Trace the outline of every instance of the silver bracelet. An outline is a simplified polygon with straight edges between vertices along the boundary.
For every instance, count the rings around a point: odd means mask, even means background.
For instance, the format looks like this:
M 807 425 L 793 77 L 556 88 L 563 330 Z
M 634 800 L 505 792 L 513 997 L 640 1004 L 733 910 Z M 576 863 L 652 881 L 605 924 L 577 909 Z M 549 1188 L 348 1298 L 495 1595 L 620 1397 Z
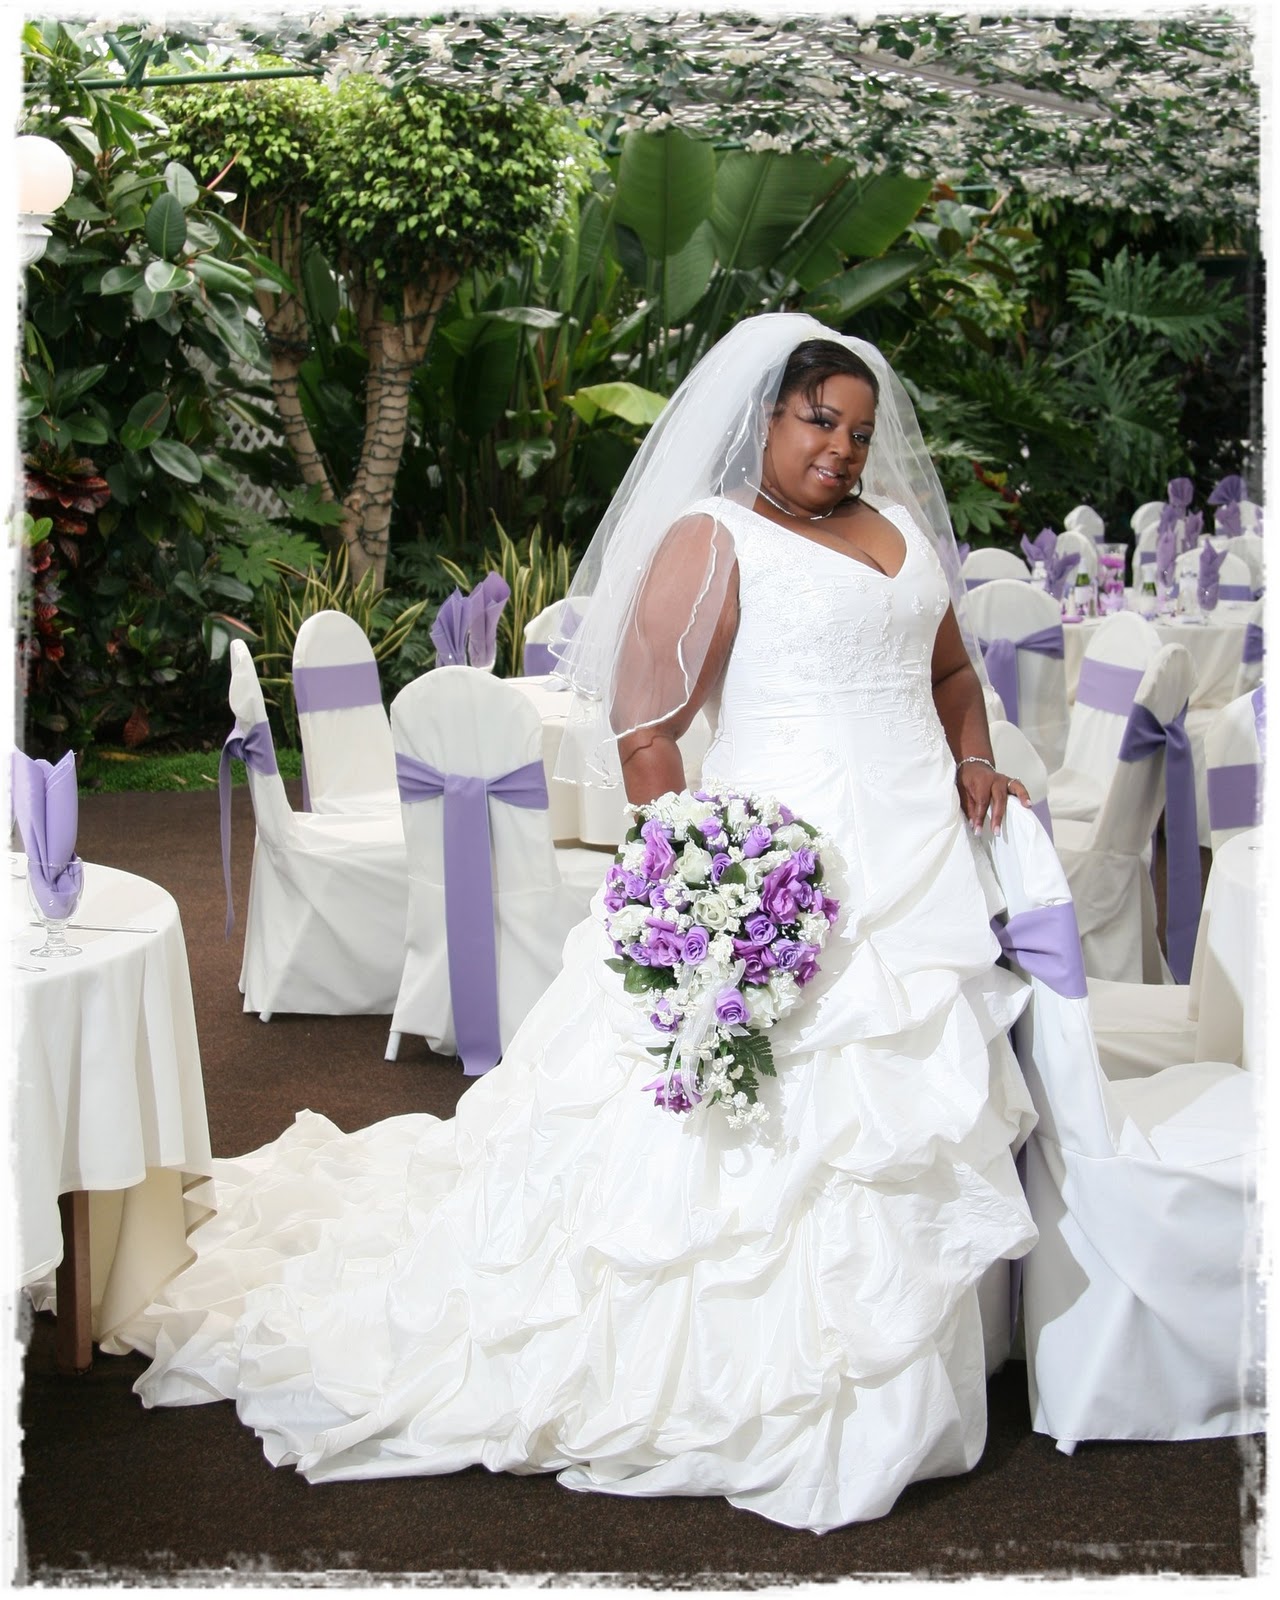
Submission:
M 998 771 L 991 760 L 975 755 L 970 755 L 959 759 L 956 763 L 956 767 L 957 771 L 965 764 L 973 763 L 980 764 L 986 767 L 994 773 Z

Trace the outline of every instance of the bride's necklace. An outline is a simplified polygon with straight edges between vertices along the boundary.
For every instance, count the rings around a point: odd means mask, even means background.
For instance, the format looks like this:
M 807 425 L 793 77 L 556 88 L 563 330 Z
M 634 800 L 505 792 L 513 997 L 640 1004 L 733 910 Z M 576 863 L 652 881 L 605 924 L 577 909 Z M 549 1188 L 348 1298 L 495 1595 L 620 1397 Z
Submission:
M 758 487 L 758 493 L 769 503 L 785 515 L 795 518 L 801 518 L 812 521 L 824 520 L 830 517 L 843 501 L 837 503 L 822 513 L 814 514 L 795 513 L 772 497 L 761 483 Z

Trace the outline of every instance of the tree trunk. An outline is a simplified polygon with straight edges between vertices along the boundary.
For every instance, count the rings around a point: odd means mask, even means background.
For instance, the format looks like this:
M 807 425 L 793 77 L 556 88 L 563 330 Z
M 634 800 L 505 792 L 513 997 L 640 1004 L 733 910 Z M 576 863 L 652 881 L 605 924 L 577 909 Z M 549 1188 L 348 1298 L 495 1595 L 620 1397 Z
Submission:
M 437 317 L 459 277 L 455 269 L 437 266 L 422 282 L 405 287 L 401 315 L 392 320 L 384 319 L 382 290 L 375 284 L 352 288 L 352 300 L 362 341 L 370 362 L 365 395 L 365 423 L 360 460 L 352 487 L 344 500 L 345 516 L 340 533 L 346 542 L 352 583 L 356 583 L 371 569 L 378 589 L 384 586 L 394 491 L 408 428 L 410 380 L 424 358 Z
M 323 458 L 317 448 L 303 410 L 300 395 L 300 370 L 310 353 L 311 337 L 301 296 L 291 293 L 258 289 L 254 294 L 265 325 L 271 369 L 271 380 L 283 435 L 296 461 L 304 483 L 319 489 L 322 499 L 331 502 L 336 498 Z M 290 208 L 283 210 L 265 232 L 272 260 L 297 284 L 302 279 L 302 211 Z M 331 552 L 342 548 L 342 535 L 338 528 L 321 530 Z

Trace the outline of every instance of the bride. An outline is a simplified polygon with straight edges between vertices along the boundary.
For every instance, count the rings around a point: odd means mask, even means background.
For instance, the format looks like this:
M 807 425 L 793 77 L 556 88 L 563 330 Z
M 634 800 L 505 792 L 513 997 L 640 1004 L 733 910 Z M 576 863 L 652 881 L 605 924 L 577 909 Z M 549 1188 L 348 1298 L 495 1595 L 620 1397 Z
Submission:
M 675 741 L 704 703 L 716 721 L 702 784 L 775 797 L 834 840 L 826 871 L 843 908 L 804 1001 L 770 1032 L 778 1075 L 761 1086 L 768 1122 L 738 1130 L 706 1114 L 680 1119 L 653 1106 L 654 1034 L 610 968 L 600 900 L 565 944 L 563 969 L 495 1068 L 465 1092 L 451 1121 L 405 1115 L 349 1135 L 307 1111 L 269 1147 L 216 1165 L 218 1212 L 192 1236 L 197 1256 L 127 1333 L 154 1360 L 135 1386 L 148 1407 L 232 1398 L 273 1464 L 293 1464 L 311 1481 L 453 1472 L 478 1462 L 497 1472 L 557 1472 L 567 1488 L 631 1495 L 717 1495 L 786 1525 L 821 1530 L 885 1514 L 908 1482 L 971 1469 L 985 1444 L 985 1369 L 976 1285 L 992 1262 L 1025 1254 L 1035 1239 L 1012 1161 L 1034 1118 L 1006 1036 L 1026 991 L 1003 967 L 989 921 L 1002 903 L 974 836 L 1026 790 L 993 768 L 979 676 L 961 628 L 963 592 L 945 504 L 903 388 L 876 349 L 797 315 L 748 318 L 712 349 L 678 391 L 641 449 L 574 580 L 584 621 L 558 648 L 575 696 L 574 752 L 596 775 L 621 775 L 635 804 L 685 786 Z

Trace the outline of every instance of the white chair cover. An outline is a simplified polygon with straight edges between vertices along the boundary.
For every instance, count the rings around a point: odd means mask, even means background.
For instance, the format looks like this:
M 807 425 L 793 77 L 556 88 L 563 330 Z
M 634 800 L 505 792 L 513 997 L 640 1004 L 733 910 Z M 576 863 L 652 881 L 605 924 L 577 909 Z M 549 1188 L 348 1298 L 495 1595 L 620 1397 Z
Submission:
M 1164 504 L 1161 500 L 1141 504 L 1135 510 L 1130 519 L 1130 526 L 1136 539 L 1157 527 Z
M 1163 751 L 1136 761 L 1115 759 L 1106 791 L 1093 821 L 1061 817 L 1053 806 L 1053 782 L 1049 783 L 1055 842 L 1075 903 L 1088 975 L 1137 982 L 1170 982 L 1170 973 L 1158 944 L 1154 893 L 1150 872 L 1150 840 L 1165 803 L 1165 763 Z M 1185 648 L 1177 644 L 1161 647 L 1141 680 L 1133 702 L 1145 708 L 1165 726 L 1186 706 L 1194 680 L 1194 663 Z
M 992 720 L 989 727 L 995 763 L 999 770 L 1022 781 L 1028 791 L 1032 809 L 1052 839 L 1053 832 L 1051 814 L 1048 800 L 1048 777 L 1045 765 L 1024 732 L 1005 719 Z M 1021 805 L 1020 801 L 1010 798 L 1009 805 Z
M 1263 758 L 1259 742 L 1253 692 L 1244 694 L 1211 714 L 1203 729 L 1202 751 L 1206 778 L 1205 810 L 1209 824 L 1211 848 L 1216 852 L 1230 839 L 1261 822 Z
M 316 813 L 386 812 L 398 810 L 394 759 L 389 722 L 382 700 L 377 664 L 369 640 L 356 620 L 342 613 L 327 609 L 306 619 L 299 628 L 293 654 L 293 677 L 309 809 Z
M 1013 1035 L 1039 1120 L 1024 1154 L 1026 1192 L 1040 1238 L 1022 1266 L 1022 1311 L 1033 1427 L 1069 1454 L 1079 1440 L 1220 1437 L 1262 1430 L 1260 1298 L 1254 1212 L 1254 1166 L 1261 1126 L 1255 1077 L 1223 1062 L 1181 1062 L 1145 1078 L 1110 1083 L 1099 1069 L 1086 999 L 1063 996 L 1046 979 L 1025 972 L 1033 992 Z M 1062 871 L 1041 832 L 1015 812 L 991 850 L 1010 915 L 1062 904 L 1069 897 Z
M 567 612 L 577 616 L 580 622 L 585 615 L 590 597 L 576 597 L 572 603 L 566 598 L 551 603 L 528 621 L 524 627 L 523 671 L 526 676 L 540 676 L 552 673 L 556 664 L 549 648 L 552 642 L 561 636 L 561 621 Z
M 1058 537 L 1054 553 L 1059 557 L 1076 554 L 1080 555 L 1080 562 L 1068 581 L 1072 581 L 1082 571 L 1087 573 L 1091 581 L 1097 582 L 1098 555 L 1095 541 L 1085 531 L 1068 526 Z
M 1245 562 L 1249 568 L 1251 580 L 1255 593 L 1261 592 L 1265 586 L 1265 541 L 1257 533 L 1242 533 L 1235 537 L 1213 535 L 1210 542 L 1217 548 L 1225 548 Z
M 1090 820 L 1095 817 L 1117 763 L 1128 707 L 1117 697 L 1114 710 L 1093 701 L 1106 699 L 1109 686 L 1123 684 L 1125 672 L 1134 694 L 1143 674 L 1161 647 L 1157 629 L 1134 612 L 1118 612 L 1104 619 L 1094 632 L 1083 658 L 1075 700 L 1071 707 L 1064 755 L 1059 769 L 1050 768 L 1050 806 L 1056 822 L 1065 819 Z
M 971 550 L 961 563 L 960 574 L 968 590 L 997 578 L 1009 578 L 1029 583 L 1031 575 L 1029 566 L 1021 557 L 1010 551 L 996 546 L 992 546 Z
M 1263 519 L 1263 509 L 1261 505 L 1250 500 L 1239 501 L 1241 527 L 1243 531 L 1253 533 L 1261 533 Z
M 1210 799 L 1208 769 L 1211 764 L 1207 749 L 1208 732 L 1224 708 L 1242 699 L 1247 699 L 1262 681 L 1265 601 L 1260 599 L 1251 603 L 1246 612 L 1241 657 L 1230 698 L 1221 703 L 1212 694 L 1206 703 L 1197 703 L 1188 712 L 1186 722 L 1195 767 L 1199 840 L 1203 848 L 1214 848 L 1212 810 Z M 1250 702 L 1247 715 L 1252 724 L 1252 706 Z M 1216 785 L 1222 785 L 1226 780 L 1217 778 Z
M 1063 659 L 1024 649 L 1016 650 L 1018 724 L 1050 772 L 1060 768 L 1064 757 L 1069 716 Z M 1044 591 L 1028 583 L 1007 579 L 994 579 L 971 591 L 967 604 L 969 627 L 983 641 L 1001 639 L 1020 640 L 1062 627 L 1060 604 Z M 1004 708 L 1005 717 L 1009 717 L 1011 708 Z
M 1136 534 L 1131 569 L 1131 584 L 1136 588 L 1146 575 L 1154 576 L 1154 562 L 1158 536 L 1159 514 L 1164 509 L 1163 504 L 1156 504 L 1156 512 Z M 1177 539 L 1181 539 L 1180 527 Z
M 1219 604 L 1229 607 L 1252 605 L 1255 601 L 1253 577 L 1248 563 L 1232 549 L 1225 550 L 1218 573 L 1220 597 Z M 1198 547 L 1177 556 L 1175 569 L 1179 582 L 1186 576 L 1198 576 L 1200 553 Z M 1221 549 L 1225 541 L 1213 541 L 1216 548 Z M 1233 547 L 1238 541 L 1232 539 L 1229 544 Z
M 407 893 L 405 847 L 398 814 L 318 814 L 292 812 L 279 773 L 260 773 L 248 768 L 248 784 L 256 822 L 256 837 L 240 981 L 245 1011 L 256 1011 L 264 1022 L 277 1012 L 329 1015 L 389 1013 L 395 1000 L 402 962 Z M 241 736 L 266 719 L 266 710 L 253 661 L 243 641 L 232 641 L 230 703 Z
M 1105 524 L 1103 519 L 1095 509 L 1082 503 L 1071 509 L 1064 518 L 1064 531 L 1081 534 L 1092 545 L 1105 538 Z
M 565 937 L 588 913 L 592 897 L 601 886 L 611 858 L 602 851 L 554 849 L 548 813 L 488 799 L 500 1041 L 503 1048 L 560 969 Z M 391 725 L 396 751 L 446 774 L 494 779 L 543 760 L 543 727 L 536 709 L 514 685 L 470 667 L 446 666 L 427 673 L 401 690 L 391 705 Z M 447 935 L 444 801 L 426 800 L 402 805 L 411 890 L 403 967 L 385 1056 L 395 1059 L 402 1033 L 421 1035 L 433 1050 L 452 1055 L 456 1044 Z

